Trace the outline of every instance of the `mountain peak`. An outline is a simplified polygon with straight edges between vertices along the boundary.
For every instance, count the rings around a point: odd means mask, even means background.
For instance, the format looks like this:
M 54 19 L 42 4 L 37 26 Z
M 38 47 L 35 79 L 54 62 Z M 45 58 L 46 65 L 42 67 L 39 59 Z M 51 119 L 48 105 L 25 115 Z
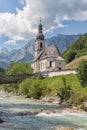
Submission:
M 7 48 L 3 48 L 0 50 L 0 54 L 3 54 L 8 55 L 9 54 L 9 50 Z

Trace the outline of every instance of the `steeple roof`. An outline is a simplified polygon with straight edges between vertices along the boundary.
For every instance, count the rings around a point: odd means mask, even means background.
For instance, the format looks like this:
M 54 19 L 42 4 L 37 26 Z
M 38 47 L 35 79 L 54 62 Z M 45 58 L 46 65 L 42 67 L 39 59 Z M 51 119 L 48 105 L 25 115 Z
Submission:
M 38 34 L 36 38 L 36 40 L 40 39 L 38 40 L 44 40 L 43 27 L 42 22 L 41 24 L 41 20 L 40 18 L 40 23 L 38 27 Z

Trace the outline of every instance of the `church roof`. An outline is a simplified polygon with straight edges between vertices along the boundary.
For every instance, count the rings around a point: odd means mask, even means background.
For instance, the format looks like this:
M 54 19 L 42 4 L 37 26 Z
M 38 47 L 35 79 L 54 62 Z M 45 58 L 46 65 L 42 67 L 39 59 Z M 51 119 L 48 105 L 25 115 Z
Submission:
M 47 58 L 54 58 L 56 60 L 64 60 L 61 55 L 55 44 L 51 44 L 53 45 L 48 46 L 46 49 L 41 51 L 33 61 L 46 59 Z
M 40 50 L 40 52 L 33 60 L 33 62 L 39 59 L 41 55 L 44 51 L 43 49 L 41 52 Z

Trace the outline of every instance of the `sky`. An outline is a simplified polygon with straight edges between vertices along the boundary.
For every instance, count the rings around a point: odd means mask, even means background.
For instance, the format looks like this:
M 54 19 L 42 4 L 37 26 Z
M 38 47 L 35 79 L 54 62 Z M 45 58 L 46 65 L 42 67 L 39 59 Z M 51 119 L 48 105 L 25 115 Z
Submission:
M 38 27 L 40 21 L 40 17 L 41 17 L 43 26 L 43 31 L 45 35 L 45 38 L 55 36 L 58 34 L 66 34 L 70 35 L 75 34 L 82 34 L 87 33 L 87 0 L 0 0 L 0 49 L 4 48 L 5 47 L 9 49 L 10 50 L 14 49 L 18 49 L 28 43 L 28 41 L 35 37 L 37 35 Z

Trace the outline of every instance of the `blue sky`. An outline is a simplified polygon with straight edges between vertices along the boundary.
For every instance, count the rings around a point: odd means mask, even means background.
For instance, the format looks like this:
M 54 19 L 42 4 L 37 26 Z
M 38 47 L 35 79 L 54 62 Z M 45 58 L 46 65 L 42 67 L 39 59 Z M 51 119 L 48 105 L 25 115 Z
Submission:
M 7 12 L 12 13 L 16 13 L 16 8 L 22 9 L 23 7 L 22 3 L 21 5 L 20 2 L 17 0 L 0 0 L 0 12 Z
M 87 33 L 87 0 L 81 0 L 83 1 L 75 0 L 64 0 L 58 1 L 60 0 L 55 0 L 55 2 L 52 0 L 0 0 L 0 49 L 4 48 L 2 47 L 6 47 L 10 50 L 15 49 L 17 49 L 23 46 L 30 40 L 36 36 L 40 17 L 42 18 L 43 29 L 45 36 L 45 38 L 53 36 L 59 34 L 70 34 L 68 35 L 75 34 L 82 34 Z

